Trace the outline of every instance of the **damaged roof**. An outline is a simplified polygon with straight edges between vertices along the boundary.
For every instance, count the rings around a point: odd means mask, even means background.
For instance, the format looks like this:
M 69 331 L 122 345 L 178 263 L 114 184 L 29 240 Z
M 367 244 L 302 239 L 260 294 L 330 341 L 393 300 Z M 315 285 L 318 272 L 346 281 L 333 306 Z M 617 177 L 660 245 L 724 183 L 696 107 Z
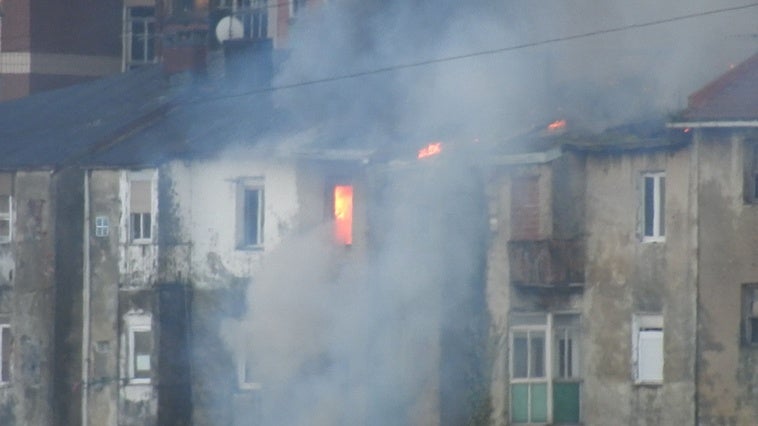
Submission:
M 753 121 L 758 120 L 758 53 L 721 76 L 690 96 L 688 100 L 688 107 L 673 121 L 676 123 L 720 121 Z

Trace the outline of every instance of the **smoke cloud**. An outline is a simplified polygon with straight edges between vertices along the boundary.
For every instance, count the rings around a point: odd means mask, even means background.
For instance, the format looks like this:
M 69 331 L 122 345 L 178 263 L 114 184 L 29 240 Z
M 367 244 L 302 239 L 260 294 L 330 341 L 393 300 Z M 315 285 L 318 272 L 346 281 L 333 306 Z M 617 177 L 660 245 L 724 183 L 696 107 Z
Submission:
M 455 383 L 465 383 L 464 370 L 476 381 L 486 376 L 486 356 L 463 346 L 486 347 L 477 337 L 485 327 L 483 295 L 483 261 L 487 243 L 483 182 L 475 171 L 480 159 L 463 155 L 444 155 L 409 167 L 372 166 L 374 188 L 368 196 L 371 246 L 365 259 L 331 243 L 330 227 L 291 234 L 266 257 L 248 292 L 248 317 L 226 327 L 227 340 L 236 353 L 247 353 L 263 387 L 262 412 L 267 425 L 434 424 L 463 424 L 478 409 L 467 402 L 447 405 Z M 750 54 L 750 33 L 758 16 L 752 9 L 654 26 L 408 68 L 277 91 L 273 94 L 277 107 L 290 113 L 293 126 L 314 136 L 305 142 L 317 148 L 378 148 L 402 152 L 420 147 L 430 140 L 465 141 L 478 140 L 499 141 L 562 117 L 594 131 L 631 120 L 664 114 L 682 108 L 688 94 Z M 289 42 L 292 51 L 276 77 L 275 86 L 343 75 L 588 33 L 739 4 L 701 0 L 668 2 L 522 1 L 441 1 L 384 0 L 380 1 L 330 1 L 300 17 Z

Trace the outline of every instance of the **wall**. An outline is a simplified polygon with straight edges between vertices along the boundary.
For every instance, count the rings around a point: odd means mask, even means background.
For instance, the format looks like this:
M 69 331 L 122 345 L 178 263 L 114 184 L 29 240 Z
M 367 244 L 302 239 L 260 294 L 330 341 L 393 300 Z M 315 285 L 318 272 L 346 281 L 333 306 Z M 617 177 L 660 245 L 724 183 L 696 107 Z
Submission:
M 586 282 L 583 311 L 584 383 L 582 410 L 584 421 L 590 424 L 693 424 L 695 412 L 693 403 L 694 389 L 695 305 L 697 262 L 695 198 L 691 186 L 691 150 L 684 149 L 676 152 L 628 152 L 621 155 L 590 155 L 587 159 L 586 217 L 587 247 Z M 632 347 L 632 316 L 636 313 L 663 313 L 664 353 L 663 383 L 659 385 L 637 385 L 633 384 Z M 641 174 L 647 171 L 666 171 L 665 210 L 666 233 L 665 242 L 641 242 L 639 227 L 641 192 Z
M 55 210 L 55 201 L 52 195 L 53 179 L 50 171 L 19 171 L 14 176 L 14 235 L 10 244 L 3 244 L 0 248 L 0 314 L 10 320 L 12 334 L 11 379 L 9 384 L 0 386 L 0 414 L 4 423 L 10 426 L 32 424 L 45 425 L 53 423 L 53 332 L 55 301 L 55 260 L 54 239 L 55 227 L 51 216 Z
M 749 133 L 729 130 L 701 130 L 696 133 L 696 145 L 698 152 L 700 231 L 700 264 L 698 300 L 699 304 L 698 379 L 697 397 L 699 422 L 703 424 L 753 424 L 758 413 L 758 407 L 755 403 L 755 391 L 758 380 L 754 374 L 758 353 L 755 349 L 744 345 L 740 336 L 741 318 L 741 288 L 743 284 L 758 282 L 758 267 L 755 263 L 758 245 L 754 237 L 754 231 L 758 225 L 758 207 L 745 203 L 743 195 L 743 159 L 750 155 L 745 149 L 744 142 Z

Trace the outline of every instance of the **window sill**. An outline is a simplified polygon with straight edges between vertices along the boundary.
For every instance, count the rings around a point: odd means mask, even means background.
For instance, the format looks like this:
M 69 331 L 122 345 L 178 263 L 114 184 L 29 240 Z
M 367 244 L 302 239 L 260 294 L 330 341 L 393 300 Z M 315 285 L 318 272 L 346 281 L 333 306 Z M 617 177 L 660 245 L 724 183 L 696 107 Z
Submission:
M 635 381 L 634 385 L 637 387 L 643 387 L 658 388 L 663 386 L 664 382 L 662 380 L 658 381 L 649 380 L 645 381 Z
M 153 240 L 151 239 L 134 239 L 129 243 L 132 245 L 148 245 L 153 244 Z
M 241 246 L 237 246 L 236 250 L 240 251 L 244 251 L 257 252 L 264 251 L 264 246 L 262 245 L 253 245 L 247 246 L 243 245 Z
M 131 378 L 133 379 L 129 379 L 127 385 L 150 385 L 151 383 L 151 379 L 139 379 Z
M 654 237 L 650 236 L 652 237 L 643 237 L 641 241 L 643 243 L 664 243 L 665 241 L 665 236 L 660 236 Z
M 260 383 L 254 382 L 256 383 L 239 383 L 238 387 L 240 391 L 258 391 L 262 389 L 262 384 Z

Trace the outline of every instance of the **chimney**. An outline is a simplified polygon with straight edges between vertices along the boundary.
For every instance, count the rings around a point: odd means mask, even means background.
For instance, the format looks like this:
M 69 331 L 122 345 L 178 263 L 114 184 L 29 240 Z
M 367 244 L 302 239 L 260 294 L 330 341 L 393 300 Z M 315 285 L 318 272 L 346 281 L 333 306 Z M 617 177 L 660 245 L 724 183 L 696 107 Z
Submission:
M 251 89 L 266 88 L 271 86 L 273 75 L 273 40 L 269 38 L 238 38 L 223 41 L 223 47 L 226 77 L 232 84 L 244 86 Z

